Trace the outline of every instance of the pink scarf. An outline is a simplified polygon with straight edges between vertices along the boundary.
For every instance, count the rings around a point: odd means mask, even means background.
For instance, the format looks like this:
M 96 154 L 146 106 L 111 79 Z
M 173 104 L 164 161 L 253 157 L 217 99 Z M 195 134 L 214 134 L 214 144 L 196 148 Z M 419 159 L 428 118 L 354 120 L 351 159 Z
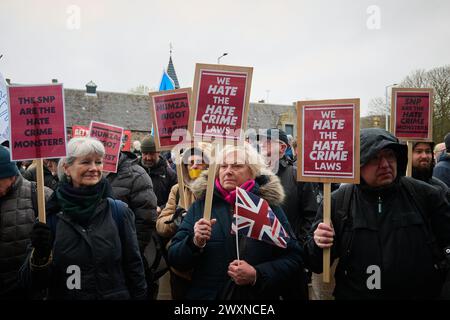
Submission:
M 232 205 L 234 205 L 236 200 L 236 189 L 229 191 L 226 190 L 222 187 L 218 178 L 216 178 L 215 181 L 215 185 L 217 189 L 225 200 L 226 201 Z M 239 187 L 243 189 L 246 191 L 251 191 L 255 185 L 255 180 L 251 179 L 249 180 L 248 180 Z

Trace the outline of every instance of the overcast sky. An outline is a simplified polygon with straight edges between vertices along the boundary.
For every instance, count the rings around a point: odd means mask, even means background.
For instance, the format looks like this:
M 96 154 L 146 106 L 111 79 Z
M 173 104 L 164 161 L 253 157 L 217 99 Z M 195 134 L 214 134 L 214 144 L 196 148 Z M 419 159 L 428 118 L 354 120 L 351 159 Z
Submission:
M 266 99 L 270 103 L 287 104 L 304 99 L 361 98 L 361 113 L 367 113 L 367 105 L 373 97 L 384 97 L 386 85 L 398 82 L 415 69 L 428 69 L 450 63 L 450 0 L 398 0 L 394 1 L 356 0 L 335 1 L 265 0 L 108 0 L 0 0 L 0 54 L 4 55 L 0 62 L 0 73 L 18 83 L 45 83 L 56 77 L 67 88 L 84 89 L 84 85 L 91 80 L 97 84 L 99 91 L 126 92 L 141 84 L 156 89 L 169 59 L 169 43 L 173 44 L 173 60 L 181 87 L 192 87 L 195 63 L 215 63 L 223 52 L 229 55 L 222 58 L 222 64 L 254 67 L 251 102 Z

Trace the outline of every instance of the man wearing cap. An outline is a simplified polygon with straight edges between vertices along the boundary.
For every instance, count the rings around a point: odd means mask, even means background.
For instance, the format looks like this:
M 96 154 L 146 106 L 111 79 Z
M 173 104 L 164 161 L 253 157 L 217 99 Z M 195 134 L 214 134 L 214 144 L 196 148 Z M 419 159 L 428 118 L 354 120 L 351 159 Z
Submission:
M 0 300 L 5 299 L 23 299 L 28 298 L 27 293 L 18 283 L 18 272 L 27 255 L 27 248 L 30 243 L 30 234 L 37 215 L 36 201 L 32 199 L 32 183 L 24 179 L 19 172 L 15 162 L 10 161 L 10 152 L 5 147 L 0 146 Z M 45 195 L 47 200 L 53 191 L 45 187 Z
M 286 194 L 286 199 L 282 207 L 296 235 L 301 242 L 304 240 L 315 217 L 318 207 L 311 183 L 297 182 L 297 168 L 292 165 L 292 161 L 284 154 L 288 146 L 288 138 L 286 134 L 283 130 L 272 128 L 265 131 L 259 134 L 259 142 L 262 154 L 266 159 L 270 168 L 279 178 Z
M 446 148 L 445 152 L 439 159 L 439 161 L 434 168 L 433 172 L 433 176 L 439 179 L 445 183 L 449 188 L 450 186 L 450 132 L 448 133 L 447 133 L 444 139 L 445 144 Z
M 284 131 L 276 128 L 271 128 L 259 133 L 259 143 L 261 152 L 271 169 L 279 178 L 285 192 L 286 197 L 282 207 L 295 234 L 302 246 L 316 215 L 318 207 L 313 187 L 311 183 L 297 181 L 297 168 L 292 165 L 292 161 L 284 154 L 289 144 L 287 135 Z M 302 288 L 297 290 L 304 290 L 303 294 L 307 295 L 306 279 L 301 279 L 300 282 L 304 282 L 305 288 L 301 283 Z
M 413 144 L 412 161 L 412 177 L 419 180 L 423 181 L 433 186 L 437 187 L 441 189 L 448 195 L 448 189 L 447 185 L 437 178 L 433 177 L 434 159 L 433 155 L 433 151 L 434 142 L 416 142 Z
M 144 138 L 141 144 L 141 149 L 142 155 L 139 163 L 146 171 L 152 179 L 154 192 L 157 198 L 158 212 L 159 213 L 161 209 L 167 202 L 172 186 L 177 183 L 177 175 L 168 165 L 167 161 L 157 152 L 153 136 L 151 136 Z
M 323 223 L 323 207 L 320 207 L 306 246 L 306 263 L 315 273 L 321 273 L 323 264 L 323 249 L 331 248 L 331 265 L 335 259 L 339 259 L 335 274 L 336 285 L 334 291 L 335 299 L 432 299 L 440 297 L 448 270 L 448 262 L 450 258 L 450 206 L 441 190 L 421 181 L 405 176 L 407 163 L 407 147 L 389 132 L 378 128 L 361 129 L 360 136 L 361 146 L 360 150 L 361 184 L 345 184 L 331 194 L 331 224 Z

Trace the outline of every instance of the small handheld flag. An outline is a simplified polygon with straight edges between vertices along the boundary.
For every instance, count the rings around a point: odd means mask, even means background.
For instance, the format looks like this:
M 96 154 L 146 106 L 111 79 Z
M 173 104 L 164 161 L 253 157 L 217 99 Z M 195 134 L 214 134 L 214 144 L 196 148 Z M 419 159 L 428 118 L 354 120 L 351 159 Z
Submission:
M 273 211 L 269 206 L 267 201 L 250 192 L 248 192 L 241 188 L 237 187 L 236 206 L 235 214 L 233 216 L 232 228 L 231 233 L 235 235 L 237 227 L 238 233 L 254 239 L 264 241 L 270 244 L 285 248 L 287 247 L 287 240 L 289 236 L 278 219 Z

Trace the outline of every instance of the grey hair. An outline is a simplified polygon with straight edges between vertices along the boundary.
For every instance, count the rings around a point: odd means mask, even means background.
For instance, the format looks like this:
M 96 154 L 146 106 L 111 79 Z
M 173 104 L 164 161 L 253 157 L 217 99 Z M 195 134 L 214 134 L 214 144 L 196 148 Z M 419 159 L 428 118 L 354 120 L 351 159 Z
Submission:
M 253 178 L 255 178 L 263 173 L 267 175 L 267 166 L 264 159 L 250 143 L 245 142 L 241 145 L 227 145 L 217 154 L 216 158 L 217 166 L 215 175 L 217 176 L 220 168 L 220 165 L 224 163 L 224 160 L 228 154 L 235 152 L 238 154 L 244 154 L 244 162 L 249 168 L 251 172 Z
M 67 157 L 60 160 L 58 164 L 58 177 L 60 180 L 65 176 L 64 169 L 64 165 L 71 166 L 77 158 L 93 154 L 103 157 L 105 154 L 105 149 L 103 144 L 98 140 L 94 138 L 88 137 L 75 137 L 70 140 L 67 145 Z

